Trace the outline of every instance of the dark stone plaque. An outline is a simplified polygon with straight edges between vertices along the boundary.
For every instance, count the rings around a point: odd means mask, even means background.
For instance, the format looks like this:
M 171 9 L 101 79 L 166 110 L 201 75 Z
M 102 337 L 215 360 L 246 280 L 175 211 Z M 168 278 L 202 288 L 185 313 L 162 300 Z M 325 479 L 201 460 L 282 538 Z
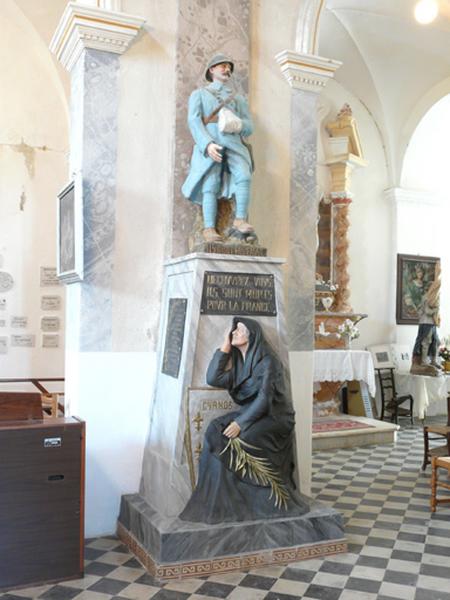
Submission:
M 187 303 L 187 299 L 183 298 L 170 298 L 169 305 L 164 350 L 162 367 L 161 372 L 175 378 L 178 378 L 180 364 L 183 345 L 185 323 Z
M 275 293 L 274 276 L 270 274 L 265 274 L 218 272 L 205 271 L 204 276 L 201 307 L 201 314 L 230 315 L 255 316 L 277 316 Z

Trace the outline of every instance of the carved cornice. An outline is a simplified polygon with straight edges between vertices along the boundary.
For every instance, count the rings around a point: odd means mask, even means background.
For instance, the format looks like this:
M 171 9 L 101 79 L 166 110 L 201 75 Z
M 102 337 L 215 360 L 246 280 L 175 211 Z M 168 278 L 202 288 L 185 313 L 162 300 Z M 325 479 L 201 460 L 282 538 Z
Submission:
M 65 68 L 70 71 L 77 61 L 83 50 L 89 48 L 119 54 L 124 53 L 138 33 L 145 21 L 143 18 L 119 12 L 111 11 L 74 2 L 69 2 L 61 18 L 50 44 L 50 49 L 57 57 Z
M 329 79 L 332 79 L 336 70 L 343 64 L 339 61 L 328 59 L 316 55 L 297 53 L 289 50 L 285 50 L 277 54 L 275 58 L 279 65 L 283 74 L 286 78 L 291 87 L 298 89 L 320 93 L 325 86 Z
M 438 206 L 446 200 L 442 196 L 435 193 L 435 192 L 424 190 L 417 190 L 398 187 L 385 189 L 384 193 L 385 197 L 390 201 L 396 204 L 402 203 L 405 204 L 409 204 L 433 206 Z

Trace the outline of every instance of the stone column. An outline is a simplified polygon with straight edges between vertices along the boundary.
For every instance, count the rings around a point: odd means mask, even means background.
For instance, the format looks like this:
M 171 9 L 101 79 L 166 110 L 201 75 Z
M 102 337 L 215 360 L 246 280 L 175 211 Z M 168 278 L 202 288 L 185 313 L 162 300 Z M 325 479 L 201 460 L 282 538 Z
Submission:
M 288 263 L 288 324 L 292 391 L 297 417 L 296 433 L 297 437 L 297 461 L 299 466 L 300 486 L 303 493 L 310 494 L 311 468 L 313 373 L 314 321 L 315 270 L 317 214 L 316 181 L 317 142 L 317 102 L 319 94 L 341 63 L 313 55 L 284 50 L 275 57 L 292 90 L 291 120 L 290 231 L 289 237 L 290 241 Z
M 349 206 L 352 200 L 351 194 L 347 193 L 341 194 L 332 194 L 333 228 L 333 263 L 334 283 L 338 285 L 335 297 L 335 304 L 334 311 L 348 313 L 353 311 L 350 305 L 350 288 L 349 290 L 350 277 L 348 272 L 349 264 L 349 257 L 348 253 L 349 247 L 348 232 L 350 224 L 349 217 Z
M 115 215 L 118 130 L 118 90 L 119 58 L 127 49 L 138 33 L 144 21 L 140 18 L 71 1 L 64 11 L 50 45 L 51 50 L 70 73 L 71 79 L 70 142 L 70 179 L 81 173 L 82 182 L 84 247 L 84 275 L 82 281 L 68 286 L 66 297 L 66 397 L 69 402 L 69 412 L 88 420 L 90 432 L 87 439 L 86 508 L 86 527 L 89 535 L 114 529 L 114 521 L 108 522 L 108 517 L 98 518 L 98 503 L 103 504 L 103 515 L 111 515 L 118 510 L 118 498 L 111 477 L 102 479 L 98 476 L 104 469 L 99 451 L 99 444 L 115 400 L 113 388 L 117 387 L 119 373 L 112 347 L 112 311 L 114 256 L 116 219 Z M 112 448 L 120 447 L 120 431 L 110 431 L 109 443 Z M 90 458 L 95 454 L 95 462 Z

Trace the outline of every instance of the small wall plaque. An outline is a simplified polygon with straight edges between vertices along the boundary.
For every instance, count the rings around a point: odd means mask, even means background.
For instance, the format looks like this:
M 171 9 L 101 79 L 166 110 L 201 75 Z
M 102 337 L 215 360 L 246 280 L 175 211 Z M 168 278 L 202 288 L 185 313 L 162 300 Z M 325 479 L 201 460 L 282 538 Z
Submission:
M 161 372 L 174 378 L 178 378 L 183 346 L 185 324 L 187 304 L 187 299 L 183 298 L 170 298 L 169 303 L 168 313 L 163 360 Z
M 42 337 L 42 347 L 45 348 L 58 348 L 59 346 L 59 335 L 57 334 L 43 334 Z
M 27 328 L 28 322 L 28 317 L 26 316 L 11 316 L 11 319 L 10 324 L 12 328 Z
M 61 296 L 57 295 L 42 295 L 41 298 L 41 310 L 47 311 L 56 311 L 61 309 Z
M 46 287 L 59 286 L 60 284 L 59 280 L 58 280 L 56 271 L 56 267 L 48 267 L 40 266 L 40 287 Z
M 59 317 L 53 316 L 51 317 L 42 317 L 41 320 L 41 330 L 47 332 L 55 332 L 60 330 L 60 321 Z
M 11 335 L 11 347 L 35 347 L 35 334 L 23 334 L 21 335 Z

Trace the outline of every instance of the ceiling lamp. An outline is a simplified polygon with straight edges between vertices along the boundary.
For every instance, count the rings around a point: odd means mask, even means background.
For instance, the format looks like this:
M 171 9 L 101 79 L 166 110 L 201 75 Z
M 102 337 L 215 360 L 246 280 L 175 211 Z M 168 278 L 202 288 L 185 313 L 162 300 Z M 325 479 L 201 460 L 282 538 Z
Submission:
M 439 8 L 437 0 L 420 0 L 416 5 L 414 10 L 414 14 L 415 18 L 420 24 L 425 25 L 431 23 L 438 16 Z

